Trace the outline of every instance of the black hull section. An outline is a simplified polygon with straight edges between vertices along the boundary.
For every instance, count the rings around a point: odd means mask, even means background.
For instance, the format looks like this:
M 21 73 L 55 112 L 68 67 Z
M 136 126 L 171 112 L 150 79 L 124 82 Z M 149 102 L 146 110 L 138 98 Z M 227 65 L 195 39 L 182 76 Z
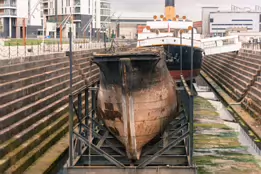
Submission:
M 166 59 L 166 63 L 169 70 L 171 72 L 180 72 L 181 66 L 181 58 L 180 54 L 181 46 L 178 46 L 170 45 L 168 46 L 164 46 L 164 50 Z M 182 70 L 186 72 L 192 71 L 191 70 L 191 47 L 186 46 L 182 46 Z M 193 72 L 198 72 L 201 68 L 202 65 L 203 51 L 201 48 L 194 48 L 193 68 Z M 173 73 L 171 73 L 172 77 L 176 80 L 179 80 L 180 78 L 180 73 L 175 73 L 175 76 L 173 76 Z M 196 77 L 198 74 L 199 73 L 194 73 L 192 77 Z M 186 77 L 184 78 L 188 79 L 191 77 Z

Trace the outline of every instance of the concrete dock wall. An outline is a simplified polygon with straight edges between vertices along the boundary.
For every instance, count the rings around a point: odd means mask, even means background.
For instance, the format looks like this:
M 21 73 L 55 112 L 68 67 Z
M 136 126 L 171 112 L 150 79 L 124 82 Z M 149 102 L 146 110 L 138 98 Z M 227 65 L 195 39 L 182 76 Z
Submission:
M 238 102 L 251 114 L 261 118 L 261 73 L 260 75 L 261 67 L 261 52 L 243 49 L 238 53 L 228 53 L 217 55 L 205 56 L 203 63 L 203 71 L 205 72 L 229 94 L 235 101 L 235 103 Z
M 56 53 L 47 55 L 24 57 L 26 58 L 17 58 L 10 60 L 1 60 L 0 67 L 0 160 L 0 173 L 21 173 L 27 169 L 31 165 L 53 145 L 63 137 L 68 131 L 68 126 L 69 110 L 68 105 L 69 83 L 69 58 L 63 53 Z M 97 82 L 99 78 L 99 71 L 98 67 L 90 62 L 93 52 L 98 52 L 101 50 L 91 50 L 74 52 L 73 59 L 73 90 L 79 89 L 85 85 Z

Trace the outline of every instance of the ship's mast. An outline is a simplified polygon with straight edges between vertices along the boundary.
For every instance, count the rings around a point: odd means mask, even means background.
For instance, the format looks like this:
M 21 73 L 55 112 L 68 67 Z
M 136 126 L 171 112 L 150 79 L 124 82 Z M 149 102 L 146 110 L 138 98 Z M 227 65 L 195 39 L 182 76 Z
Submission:
M 176 0 L 165 0 L 165 16 L 167 20 L 173 20 L 174 17 L 176 17 L 175 1 Z

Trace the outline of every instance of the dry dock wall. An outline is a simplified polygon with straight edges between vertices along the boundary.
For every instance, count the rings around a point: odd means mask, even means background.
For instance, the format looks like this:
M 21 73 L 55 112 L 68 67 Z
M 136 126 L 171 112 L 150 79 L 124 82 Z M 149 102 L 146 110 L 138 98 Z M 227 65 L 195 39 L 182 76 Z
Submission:
M 69 58 L 63 53 L 54 54 L 32 57 L 28 57 L 21 59 L 0 60 L 0 160 L 0 173 L 22 173 L 49 149 L 53 145 L 65 135 L 68 131 L 68 124 L 69 112 L 68 105 L 69 83 Z M 99 77 L 99 70 L 97 66 L 89 63 L 93 52 L 98 50 L 75 52 L 73 56 L 73 89 L 76 90 L 84 86 L 98 81 Z
M 216 55 L 206 56 L 203 61 L 203 71 L 206 73 L 235 100 L 235 102 L 241 103 L 242 107 L 243 107 L 251 114 L 256 116 L 261 119 L 261 73 L 260 75 L 261 67 L 261 52 L 248 51 L 241 49 L 238 54 L 236 53 L 228 53 Z

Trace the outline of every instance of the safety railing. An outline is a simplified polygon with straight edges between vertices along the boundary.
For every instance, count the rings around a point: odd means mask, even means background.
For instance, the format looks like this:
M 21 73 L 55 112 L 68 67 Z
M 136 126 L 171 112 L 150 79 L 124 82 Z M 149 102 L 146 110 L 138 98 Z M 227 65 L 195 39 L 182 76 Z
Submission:
M 183 90 L 179 92 L 181 92 L 181 101 L 184 114 L 186 118 L 185 123 L 187 122 L 188 123 L 188 127 L 183 131 L 188 131 L 189 133 L 189 134 L 188 138 L 185 139 L 185 143 L 188 148 L 187 151 L 189 159 L 189 163 L 192 167 L 193 163 L 193 159 L 194 147 L 193 143 L 194 137 L 193 138 L 194 126 L 194 95 L 192 89 L 192 85 L 189 87 L 186 81 L 183 76 L 182 74 L 181 76 L 181 85 L 183 88 Z M 191 80 L 190 83 L 192 83 L 193 82 Z
M 30 56 L 38 56 L 48 54 L 63 52 L 65 52 L 69 50 L 69 43 L 60 45 L 60 43 L 58 42 L 51 42 L 44 44 L 43 45 L 41 41 L 34 41 L 31 43 L 29 43 L 25 46 L 19 43 L 8 43 L 4 46 L 0 46 L 0 59 L 1 59 L 22 58 Z M 103 43 L 98 43 L 78 42 L 74 42 L 72 47 L 73 51 L 89 50 L 94 49 L 100 49 L 105 48 L 105 44 Z M 110 43 L 106 43 L 106 44 L 107 49 L 110 45 Z

